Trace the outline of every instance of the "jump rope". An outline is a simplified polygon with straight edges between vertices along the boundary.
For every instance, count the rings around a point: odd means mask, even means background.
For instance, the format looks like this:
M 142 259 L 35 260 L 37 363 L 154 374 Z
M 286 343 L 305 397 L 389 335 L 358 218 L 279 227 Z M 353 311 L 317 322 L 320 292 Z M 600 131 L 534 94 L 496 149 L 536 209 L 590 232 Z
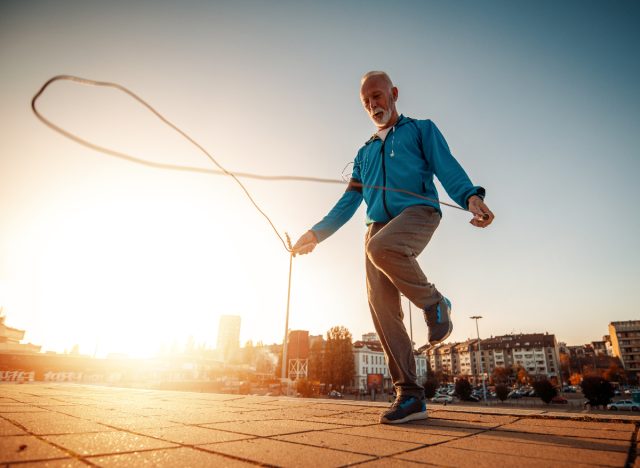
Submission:
M 31 107 L 33 112 L 38 119 L 53 130 L 77 143 L 96 151 L 107 155 L 145 166 L 160 169 L 221 175 L 229 176 L 237 183 L 254 207 L 266 220 L 290 256 L 287 307 L 287 322 L 285 326 L 285 343 L 288 326 L 288 315 L 290 299 L 292 263 L 294 253 L 289 235 L 285 232 L 283 237 L 267 214 L 259 205 L 239 178 L 246 178 L 270 181 L 297 181 L 333 184 L 345 184 L 349 183 L 354 187 L 403 193 L 423 200 L 468 212 L 470 210 L 403 189 L 347 181 L 343 173 L 343 179 L 337 179 L 292 175 L 269 175 L 241 172 L 231 172 L 224 167 L 199 143 L 135 93 L 118 83 L 92 80 L 71 75 L 57 75 L 46 81 L 31 100 Z M 56 81 L 69 81 L 83 85 L 116 89 L 126 94 L 146 108 L 165 124 L 182 136 L 204 154 L 213 164 L 218 169 L 209 169 L 173 164 L 160 163 L 147 160 L 95 144 L 55 124 L 40 113 L 36 105 L 37 101 L 48 87 Z

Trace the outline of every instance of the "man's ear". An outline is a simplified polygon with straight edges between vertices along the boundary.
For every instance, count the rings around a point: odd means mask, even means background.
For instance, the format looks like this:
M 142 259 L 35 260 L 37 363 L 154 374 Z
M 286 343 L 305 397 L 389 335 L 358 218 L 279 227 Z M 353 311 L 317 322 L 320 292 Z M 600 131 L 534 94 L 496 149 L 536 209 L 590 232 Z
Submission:
M 398 88 L 394 86 L 392 89 L 392 94 L 394 102 L 396 102 L 398 98 Z

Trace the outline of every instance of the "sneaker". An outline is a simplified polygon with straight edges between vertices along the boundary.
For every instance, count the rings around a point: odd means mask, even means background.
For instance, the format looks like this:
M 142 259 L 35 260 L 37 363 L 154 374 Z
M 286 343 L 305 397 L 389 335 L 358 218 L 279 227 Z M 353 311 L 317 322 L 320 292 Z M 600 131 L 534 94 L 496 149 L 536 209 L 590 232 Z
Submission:
M 427 419 L 426 401 L 413 396 L 399 396 L 394 402 L 390 408 L 380 416 L 380 423 L 385 424 L 398 424 L 416 420 Z
M 438 303 L 425 309 L 424 316 L 428 326 L 428 340 L 430 346 L 434 346 L 448 338 L 452 331 L 453 327 L 450 316 L 451 310 L 451 301 L 444 296 Z

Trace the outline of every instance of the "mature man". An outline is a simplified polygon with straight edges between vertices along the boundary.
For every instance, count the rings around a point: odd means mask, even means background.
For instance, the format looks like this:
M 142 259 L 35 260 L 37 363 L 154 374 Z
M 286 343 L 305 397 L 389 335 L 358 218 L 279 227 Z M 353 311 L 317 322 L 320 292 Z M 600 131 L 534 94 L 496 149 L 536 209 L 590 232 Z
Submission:
M 358 152 L 354 161 L 351 181 L 345 192 L 327 216 L 300 237 L 293 249 L 294 254 L 310 253 L 317 244 L 330 236 L 350 219 L 364 198 L 367 206 L 366 267 L 368 299 L 373 322 L 385 353 L 397 396 L 390 409 L 381 415 L 380 423 L 401 423 L 427 417 L 424 389 L 417 384 L 413 345 L 404 326 L 400 298 L 400 292 L 423 311 L 428 327 L 428 342 L 433 346 L 445 340 L 452 332 L 451 303 L 427 279 L 416 260 L 431 238 L 442 218 L 433 176 L 437 176 L 447 192 L 454 201 L 474 214 L 471 224 L 478 227 L 487 227 L 495 217 L 484 202 L 485 189 L 472 184 L 466 173 L 451 154 L 444 138 L 432 121 L 411 119 L 399 114 L 396 109 L 398 90 L 385 72 L 373 71 L 364 75 L 361 81 L 360 95 L 363 106 L 378 130 Z

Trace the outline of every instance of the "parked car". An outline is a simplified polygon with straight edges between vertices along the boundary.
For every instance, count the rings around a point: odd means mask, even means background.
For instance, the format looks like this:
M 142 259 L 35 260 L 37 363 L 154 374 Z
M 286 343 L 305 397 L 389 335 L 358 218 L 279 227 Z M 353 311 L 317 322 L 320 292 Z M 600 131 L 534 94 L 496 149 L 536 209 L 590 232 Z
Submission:
M 619 400 L 621 401 L 614 402 L 607 405 L 607 409 L 612 410 L 640 411 L 640 403 L 633 402 L 632 400 Z
M 568 404 L 568 400 L 565 398 L 558 395 L 556 395 L 556 396 L 552 398 L 551 403 L 556 404 Z
M 522 394 L 517 391 L 514 390 L 509 393 L 508 396 L 509 399 L 517 399 L 522 398 Z
M 332 390 L 328 395 L 329 398 L 338 399 L 344 398 L 343 397 L 343 395 L 339 392 L 335 390 Z
M 432 402 L 437 403 L 452 403 L 454 400 L 452 396 L 439 394 L 430 399 Z

